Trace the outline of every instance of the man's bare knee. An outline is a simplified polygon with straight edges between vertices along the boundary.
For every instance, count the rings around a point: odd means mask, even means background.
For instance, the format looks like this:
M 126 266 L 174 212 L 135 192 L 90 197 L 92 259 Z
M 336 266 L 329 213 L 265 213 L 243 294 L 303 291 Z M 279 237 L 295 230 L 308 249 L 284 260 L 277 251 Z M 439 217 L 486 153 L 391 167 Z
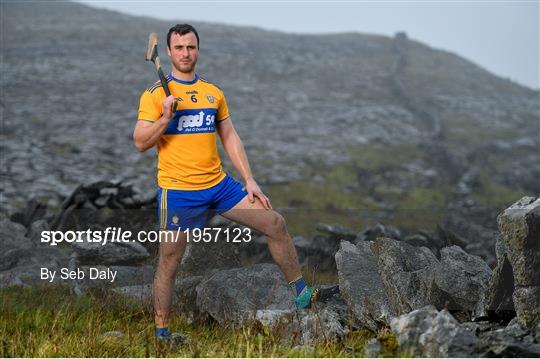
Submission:
M 177 272 L 181 258 L 182 253 L 179 251 L 174 251 L 170 250 L 164 251 L 164 250 L 159 253 L 158 267 L 160 271 L 169 276 L 173 276 Z
M 265 226 L 264 231 L 263 229 L 264 234 L 271 238 L 282 238 L 287 232 L 286 223 L 285 218 L 280 214 L 274 211 L 274 214 Z

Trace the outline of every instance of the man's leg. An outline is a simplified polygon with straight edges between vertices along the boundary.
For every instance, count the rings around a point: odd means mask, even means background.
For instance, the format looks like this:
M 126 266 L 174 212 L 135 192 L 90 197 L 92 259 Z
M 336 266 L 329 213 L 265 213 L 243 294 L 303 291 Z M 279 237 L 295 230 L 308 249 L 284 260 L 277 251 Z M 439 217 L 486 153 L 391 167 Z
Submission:
M 177 271 L 180 262 L 183 256 L 186 246 L 187 235 L 182 231 L 161 231 L 160 235 L 159 256 L 158 263 L 154 278 L 153 295 L 155 315 L 155 322 L 156 328 L 166 328 L 168 324 L 168 319 L 171 306 L 173 289 Z
M 295 247 L 286 227 L 285 221 L 282 215 L 272 210 L 264 209 L 260 201 L 256 197 L 254 203 L 250 203 L 247 196 L 231 209 L 221 214 L 225 217 L 264 233 L 268 239 L 268 247 L 273 258 L 280 268 L 296 296 L 295 303 L 298 308 L 309 308 L 313 302 L 317 300 L 317 295 L 318 291 L 313 291 L 306 283 L 302 277 Z
M 224 217 L 252 228 L 263 233 L 267 236 L 269 250 L 275 262 L 281 269 L 288 282 L 294 281 L 302 276 L 295 246 L 287 230 L 285 221 L 282 215 L 272 210 L 265 209 L 256 197 L 254 203 L 250 203 L 247 196 L 236 205 L 228 211 L 222 214 Z

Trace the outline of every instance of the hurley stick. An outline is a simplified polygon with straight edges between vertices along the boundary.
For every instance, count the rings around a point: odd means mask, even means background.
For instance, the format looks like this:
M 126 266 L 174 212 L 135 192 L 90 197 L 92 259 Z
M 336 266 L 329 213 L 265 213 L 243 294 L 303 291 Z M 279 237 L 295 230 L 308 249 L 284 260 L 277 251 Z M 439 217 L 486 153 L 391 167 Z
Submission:
M 157 49 L 158 37 L 156 33 L 152 32 L 149 36 L 148 44 L 146 54 L 146 61 L 152 61 L 155 66 L 161 83 L 167 97 L 171 95 L 165 76 L 161 67 Z M 173 107 L 173 112 L 176 111 L 176 106 L 177 104 L 175 100 Z

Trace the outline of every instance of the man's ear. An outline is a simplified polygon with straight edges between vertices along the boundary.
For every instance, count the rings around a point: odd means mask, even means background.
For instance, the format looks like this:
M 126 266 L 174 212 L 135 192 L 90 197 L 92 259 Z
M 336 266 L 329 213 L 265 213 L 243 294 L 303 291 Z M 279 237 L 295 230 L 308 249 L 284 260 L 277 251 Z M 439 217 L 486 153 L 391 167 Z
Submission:
M 171 54 L 169 46 L 167 46 L 167 51 L 169 58 L 171 55 Z

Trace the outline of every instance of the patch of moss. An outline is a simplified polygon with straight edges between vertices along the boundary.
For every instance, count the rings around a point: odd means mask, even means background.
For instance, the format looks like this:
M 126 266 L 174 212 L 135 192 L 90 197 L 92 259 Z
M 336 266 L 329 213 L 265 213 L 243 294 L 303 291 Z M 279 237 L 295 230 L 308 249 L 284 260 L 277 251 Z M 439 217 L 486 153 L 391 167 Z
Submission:
M 480 190 L 474 193 L 475 200 L 476 198 L 479 204 L 485 207 L 496 209 L 500 211 L 503 210 L 527 194 L 521 191 L 517 191 L 499 183 L 494 182 L 485 169 L 482 169 L 479 174 Z

